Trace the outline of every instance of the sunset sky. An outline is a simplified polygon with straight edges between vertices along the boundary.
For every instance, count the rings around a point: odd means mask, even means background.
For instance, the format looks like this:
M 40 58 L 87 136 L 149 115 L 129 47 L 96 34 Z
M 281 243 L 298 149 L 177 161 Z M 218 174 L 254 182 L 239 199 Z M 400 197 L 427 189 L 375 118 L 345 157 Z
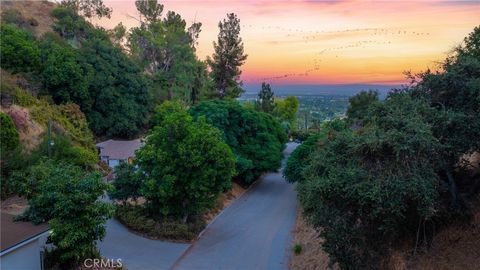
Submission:
M 390 1 L 268 1 L 180 1 L 160 1 L 164 6 L 164 13 L 168 10 L 177 11 L 190 25 L 194 20 L 203 24 L 197 52 L 200 59 L 204 59 L 213 52 L 213 43 L 218 33 L 218 22 L 225 17 L 226 13 L 235 12 L 241 20 L 241 35 L 244 41 L 246 52 L 249 56 L 243 70 L 242 78 L 245 83 L 257 83 L 264 80 L 277 84 L 345 84 L 354 83 L 399 84 L 405 82 L 403 72 L 409 70 L 416 72 L 428 68 L 435 68 L 437 62 L 445 58 L 446 54 L 480 23 L 480 1 L 465 2 L 409 1 L 396 2 Z M 111 20 L 103 20 L 98 23 L 107 28 L 111 28 L 120 22 L 129 27 L 139 24 L 133 17 L 139 17 L 133 1 L 105 0 L 106 4 L 114 9 Z

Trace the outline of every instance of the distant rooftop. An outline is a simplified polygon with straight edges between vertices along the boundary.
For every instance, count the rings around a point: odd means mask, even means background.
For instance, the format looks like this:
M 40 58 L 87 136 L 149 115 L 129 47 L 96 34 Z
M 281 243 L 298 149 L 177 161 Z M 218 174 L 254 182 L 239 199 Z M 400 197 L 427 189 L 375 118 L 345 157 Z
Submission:
M 111 140 L 112 139 L 99 143 L 96 145 L 100 150 L 100 156 L 107 156 L 111 159 L 125 160 L 131 157 L 135 157 L 135 151 L 141 147 L 142 145 L 141 139 L 129 140 L 131 141 Z
M 14 222 L 14 215 L 8 213 L 2 212 L 1 215 L 1 231 L 0 248 L 2 252 L 21 243 L 37 236 L 49 230 L 49 226 L 45 223 L 38 225 L 34 225 L 30 222 Z

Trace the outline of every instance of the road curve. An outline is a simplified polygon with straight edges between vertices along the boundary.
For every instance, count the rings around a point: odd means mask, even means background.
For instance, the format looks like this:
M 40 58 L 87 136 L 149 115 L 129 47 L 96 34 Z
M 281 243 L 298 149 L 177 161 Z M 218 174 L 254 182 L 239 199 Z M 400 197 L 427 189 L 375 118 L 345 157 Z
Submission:
M 115 219 L 109 219 L 106 224 L 107 234 L 103 241 L 97 243 L 101 253 L 104 258 L 113 260 L 120 259 L 127 270 L 150 270 L 167 269 L 171 267 L 174 263 L 188 248 L 189 244 L 174 243 L 165 241 L 147 239 L 131 232 L 124 226 Z
M 207 228 L 199 240 L 190 247 L 171 269 L 205 270 L 218 269 L 288 269 L 288 258 L 290 253 L 291 235 L 294 225 L 296 216 L 297 200 L 293 185 L 286 182 L 282 176 L 281 172 L 267 174 L 242 196 L 220 214 Z M 287 157 L 297 145 L 290 142 L 284 152 Z

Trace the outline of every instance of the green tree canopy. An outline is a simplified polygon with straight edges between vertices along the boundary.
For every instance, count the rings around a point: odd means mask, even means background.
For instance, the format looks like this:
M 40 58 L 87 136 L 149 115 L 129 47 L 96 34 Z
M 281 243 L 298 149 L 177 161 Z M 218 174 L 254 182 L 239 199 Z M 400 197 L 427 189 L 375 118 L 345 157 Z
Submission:
M 35 71 L 39 68 L 40 58 L 40 51 L 38 43 L 30 33 L 12 24 L 2 24 L 0 26 L 0 33 L 1 37 L 0 42 L 0 55 L 2 68 L 6 68 L 14 73 L 23 72 Z
M 378 101 L 375 94 L 363 93 L 353 99 L 348 121 L 361 119 L 363 126 L 355 132 L 349 130 L 330 133 L 326 136 L 313 139 L 291 155 L 292 160 L 287 163 L 286 176 L 289 181 L 298 181 L 299 195 L 309 221 L 321 230 L 321 235 L 325 240 L 323 245 L 333 262 L 338 262 L 342 268 L 369 268 L 382 267 L 377 263 L 385 251 L 406 238 L 417 238 L 416 242 L 428 242 L 434 231 L 429 229 L 440 223 L 454 222 L 469 216 L 469 205 L 465 200 L 478 194 L 480 177 L 462 177 L 473 164 L 463 156 L 479 150 L 480 124 L 479 104 L 480 96 L 478 46 L 478 36 L 480 32 L 477 27 L 445 62 L 437 72 L 427 71 L 411 78 L 413 82 L 412 86 L 389 93 L 385 101 Z M 425 232 L 423 236 L 417 235 L 421 227 Z
M 105 222 L 112 214 L 111 206 L 107 203 L 97 200 L 108 188 L 108 184 L 104 183 L 99 173 L 87 173 L 78 167 L 50 160 L 44 160 L 29 168 L 24 174 L 17 175 L 17 193 L 29 199 L 29 207 L 23 217 L 38 223 L 47 221 L 53 232 L 49 238 L 59 251 L 61 263 L 78 263 L 83 259 L 88 258 L 97 254 L 96 241 L 102 239 L 105 235 Z
M 82 110 L 86 115 L 91 129 L 98 136 L 105 136 L 130 138 L 138 134 L 148 123 L 147 117 L 151 108 L 150 104 L 151 100 L 147 82 L 141 70 L 117 45 L 113 44 L 107 31 L 101 28 L 96 28 L 87 22 L 70 7 L 66 6 L 55 9 L 52 14 L 57 20 L 52 28 L 58 33 L 73 47 L 69 49 L 57 42 L 49 41 L 49 46 L 57 46 L 52 50 L 45 50 L 45 56 L 47 60 L 51 58 L 52 73 L 60 66 L 65 66 L 57 73 L 48 78 L 63 89 L 61 97 L 65 96 L 70 98 L 80 105 Z M 84 85 L 81 79 L 87 80 L 87 93 L 85 93 Z M 55 64 L 55 59 L 59 59 L 62 63 Z M 77 55 L 73 55 L 72 48 Z M 72 78 L 66 78 L 68 74 Z
M 273 115 L 280 119 L 283 122 L 287 122 L 291 130 L 296 128 L 296 126 L 297 114 L 299 106 L 299 101 L 297 97 L 293 96 L 288 96 L 283 99 L 275 99 L 274 109 L 273 111 Z
M 139 172 L 145 180 L 140 192 L 147 201 L 147 208 L 152 215 L 157 216 L 182 218 L 185 223 L 189 216 L 202 213 L 213 206 L 219 193 L 228 189 L 231 185 L 231 179 L 235 172 L 235 159 L 229 147 L 221 140 L 220 131 L 208 124 L 201 118 L 195 121 L 186 111 L 169 113 L 159 125 L 154 128 L 151 134 L 147 136 L 145 144 L 137 153 L 137 163 L 139 167 Z
M 458 187 L 458 180 L 454 172 L 467 169 L 472 165 L 470 160 L 461 158 L 466 154 L 480 151 L 480 109 L 480 63 L 479 50 L 480 28 L 476 27 L 472 33 L 464 40 L 464 44 L 456 49 L 454 53 L 442 65 L 440 70 L 433 72 L 429 70 L 419 74 L 414 80 L 414 84 L 405 90 L 415 98 L 426 100 L 435 111 L 428 119 L 437 140 L 443 145 L 440 152 L 442 173 L 452 197 L 452 203 L 455 208 L 465 208 L 465 203 Z M 475 179 L 473 186 L 479 186 L 480 179 Z
M 205 64 L 197 59 L 195 52 L 195 48 L 198 37 L 201 30 L 201 23 L 194 23 L 188 27 L 184 19 L 177 13 L 170 11 L 162 18 L 163 5 L 159 4 L 156 0 L 138 0 L 136 3 L 137 9 L 141 15 L 141 23 L 139 27 L 132 28 L 129 38 L 129 47 L 132 54 L 141 64 L 144 69 L 150 76 L 153 82 L 153 95 L 158 103 L 164 100 L 178 99 L 191 104 L 197 103 L 201 96 L 201 92 L 206 91 L 208 77 Z
M 110 18 L 112 11 L 112 9 L 108 7 L 104 4 L 102 0 L 62 0 L 61 5 L 75 10 L 77 14 L 79 14 L 84 17 L 90 19 L 93 17 L 101 18 L 104 17 Z
M 257 110 L 267 113 L 272 113 L 274 109 L 275 105 L 275 101 L 274 94 L 270 86 L 270 84 L 263 82 L 261 88 L 260 92 L 258 94 L 258 100 L 257 98 L 256 104 Z
M 142 176 L 136 173 L 136 169 L 134 165 L 126 163 L 122 163 L 115 167 L 115 178 L 113 184 L 113 189 L 109 193 L 110 198 L 116 200 L 122 201 L 124 204 L 129 199 L 136 200 L 140 195 L 140 188 L 142 184 Z
M 309 133 L 302 144 L 297 147 L 288 158 L 285 168 L 284 167 L 283 173 L 287 181 L 291 183 L 304 181 L 305 177 L 303 174 L 305 167 L 309 165 L 310 161 L 310 156 L 313 151 L 315 151 L 316 147 L 323 145 L 322 142 L 326 140 L 328 136 L 333 136 L 331 135 L 337 132 L 341 132 L 347 130 L 347 125 L 346 121 L 338 119 L 333 119 L 335 120 L 323 123 L 319 133 Z
M 353 121 L 357 120 L 361 120 L 367 116 L 368 109 L 371 104 L 379 101 L 378 96 L 378 92 L 373 90 L 367 91 L 362 91 L 354 96 L 349 98 L 349 105 L 347 111 L 347 115 L 349 119 Z
M 81 63 L 81 58 L 77 51 L 57 35 L 54 33 L 46 33 L 41 42 L 42 68 L 40 73 L 45 91 L 52 96 L 55 102 L 62 103 L 74 102 L 78 104 L 83 108 L 88 108 L 92 106 L 92 100 L 88 91 L 89 82 L 93 72 L 92 67 Z
M 219 31 L 217 42 L 214 42 L 214 49 L 215 51 L 211 59 L 207 60 L 211 70 L 211 76 L 213 80 L 216 93 L 216 96 L 221 99 L 226 98 L 237 98 L 245 91 L 241 88 L 242 84 L 240 80 L 241 71 L 240 68 L 246 60 L 247 56 L 244 52 L 244 47 L 242 39 L 240 36 L 240 21 L 235 13 L 228 13 L 226 19 L 218 23 Z
M 314 145 L 309 155 L 307 164 L 300 174 L 298 190 L 307 218 L 318 228 L 322 228 L 321 235 L 325 240 L 324 247 L 333 262 L 338 262 L 342 268 L 359 268 L 374 267 L 385 250 L 401 237 L 414 234 L 420 221 L 432 218 L 438 210 L 436 204 L 439 194 L 437 189 L 438 181 L 436 173 L 436 163 L 434 158 L 440 146 L 423 117 L 431 111 L 425 102 L 412 99 L 404 94 L 390 97 L 385 103 L 379 104 L 373 109 L 378 112 L 367 127 L 359 135 L 347 130 L 339 132 L 329 131 L 328 135 L 321 137 Z
M 191 108 L 189 112 L 196 118 L 204 116 L 208 122 L 221 130 L 223 139 L 232 149 L 237 159 L 237 164 L 238 178 L 245 183 L 251 183 L 265 171 L 278 169 L 282 158 L 282 150 L 287 139 L 286 134 L 279 121 L 270 115 L 245 108 L 235 101 L 228 101 L 214 100 L 201 103 Z

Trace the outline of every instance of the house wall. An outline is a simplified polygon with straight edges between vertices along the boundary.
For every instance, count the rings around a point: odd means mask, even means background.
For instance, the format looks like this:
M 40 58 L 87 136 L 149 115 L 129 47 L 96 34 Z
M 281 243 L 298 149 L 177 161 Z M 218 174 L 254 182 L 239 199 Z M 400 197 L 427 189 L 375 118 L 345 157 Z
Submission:
M 14 250 L 0 257 L 0 266 L 1 270 L 17 270 L 21 269 L 36 270 L 41 270 L 41 259 L 40 255 L 41 245 L 39 240 L 37 239 Z
M 114 168 L 119 165 L 119 160 L 113 159 L 109 159 L 108 162 L 108 164 L 110 168 Z

